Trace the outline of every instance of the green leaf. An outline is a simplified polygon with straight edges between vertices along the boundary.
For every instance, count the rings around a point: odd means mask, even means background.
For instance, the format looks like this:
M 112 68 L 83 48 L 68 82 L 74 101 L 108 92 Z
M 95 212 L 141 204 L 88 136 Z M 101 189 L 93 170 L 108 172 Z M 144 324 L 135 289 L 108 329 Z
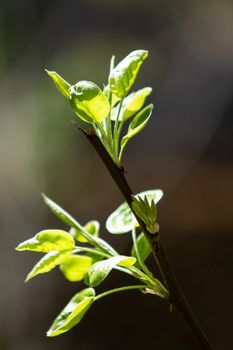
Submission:
M 85 280 L 85 283 L 90 286 L 94 287 L 99 285 L 108 275 L 113 268 L 117 265 L 123 266 L 125 267 L 132 266 L 136 261 L 137 260 L 133 257 L 121 256 L 119 255 L 93 264 L 87 273 Z
M 70 100 L 72 108 L 73 108 L 80 118 L 89 123 L 96 123 L 100 122 L 105 119 L 108 115 L 110 111 L 110 106 L 109 102 L 107 98 L 98 86 L 92 82 L 86 81 L 81 81 L 76 84 L 70 88 L 69 93 L 70 91 L 71 100 Z
M 43 194 L 42 195 L 45 203 L 54 214 L 61 220 L 69 226 L 74 228 L 74 229 L 78 231 L 82 231 L 83 236 L 87 239 L 89 243 L 101 249 L 107 253 L 113 255 L 117 254 L 117 252 L 106 242 L 100 238 L 92 235 L 86 231 L 84 229 L 74 218 L 61 207 L 52 200 Z
M 152 112 L 153 110 L 153 104 L 151 104 L 147 106 L 136 115 L 133 119 L 129 125 L 128 131 L 126 135 L 122 138 L 121 143 L 121 154 L 127 142 L 133 137 L 137 134 L 145 127 L 149 120 Z
M 125 202 L 119 206 L 108 218 L 106 222 L 106 227 L 109 232 L 115 234 L 120 234 L 125 233 L 131 231 L 135 226 L 139 226 L 130 208 L 126 202 Z M 142 197 L 146 195 L 150 203 L 153 199 L 156 205 L 163 195 L 163 191 L 159 189 L 154 189 L 156 190 L 152 190 L 144 191 L 134 196 L 137 197 L 139 196 Z
M 67 212 L 61 207 L 51 199 L 44 194 L 42 194 L 42 198 L 43 197 L 45 203 L 49 208 L 58 218 L 69 226 L 82 230 L 82 226 Z
M 43 257 L 38 262 L 33 268 L 27 276 L 25 280 L 26 282 L 32 278 L 40 274 L 46 273 L 50 271 L 65 260 L 72 252 L 72 250 L 67 250 L 63 251 L 52 251 L 48 253 Z
M 71 85 L 67 82 L 58 74 L 54 71 L 49 71 L 45 69 L 45 70 L 50 77 L 51 77 L 60 93 L 65 96 L 65 97 L 69 99 L 70 97 L 69 88 L 70 90 Z
M 38 233 L 32 238 L 25 241 L 19 244 L 16 248 L 16 250 L 21 251 L 27 250 L 31 251 L 44 252 L 46 253 L 52 251 L 58 251 L 71 250 L 74 248 L 75 244 L 74 239 L 72 238 L 70 234 L 65 231 L 61 230 L 43 230 Z
M 157 222 L 156 223 L 157 217 L 157 209 L 155 204 L 153 200 L 149 203 L 147 196 L 145 196 L 142 199 L 139 195 L 137 198 L 132 195 L 133 200 L 132 205 L 133 210 L 137 217 L 141 219 L 145 224 L 148 231 L 153 234 L 157 233 L 159 230 L 159 226 Z
M 64 275 L 68 280 L 72 282 L 81 281 L 91 266 L 93 262 L 91 258 L 87 256 L 77 255 L 72 255 L 67 258 L 60 266 L 60 268 Z
M 83 228 L 84 230 L 93 236 L 98 237 L 99 235 L 99 231 L 100 225 L 98 221 L 94 220 L 93 220 L 89 222 L 85 224 L 85 225 Z M 83 235 L 83 230 L 77 230 L 73 228 L 71 228 L 70 233 L 77 241 L 84 243 L 88 242 L 88 241 Z
M 152 249 L 150 245 L 143 232 L 137 237 L 137 242 L 138 252 L 142 262 L 144 262 L 148 257 L 152 251 Z M 131 254 L 132 256 L 137 257 L 134 245 L 131 252 Z M 140 268 L 140 265 L 137 261 L 134 266 Z
M 54 321 L 47 333 L 47 336 L 52 337 L 59 335 L 68 331 L 79 323 L 82 319 L 94 301 L 95 293 L 94 289 L 90 288 L 86 288 L 80 292 L 75 295 L 57 317 Z
M 143 106 L 145 102 L 146 97 L 153 91 L 150 87 L 146 87 L 130 94 L 124 99 L 119 117 L 119 121 L 125 121 L 127 120 L 140 110 Z M 118 111 L 118 105 L 112 109 L 111 116 L 111 120 L 115 121 L 117 117 Z
M 140 67 L 145 59 L 148 55 L 148 51 L 142 50 L 137 50 L 132 52 L 126 57 L 110 72 L 109 79 L 109 83 L 112 93 L 122 99 L 126 96 L 134 82 L 138 73 Z
M 120 101 L 120 98 L 117 96 L 113 94 L 112 95 L 111 107 L 112 105 L 113 107 L 116 103 Z M 109 85 L 106 85 L 103 90 L 104 95 L 108 98 L 109 98 L 110 90 L 110 89 Z

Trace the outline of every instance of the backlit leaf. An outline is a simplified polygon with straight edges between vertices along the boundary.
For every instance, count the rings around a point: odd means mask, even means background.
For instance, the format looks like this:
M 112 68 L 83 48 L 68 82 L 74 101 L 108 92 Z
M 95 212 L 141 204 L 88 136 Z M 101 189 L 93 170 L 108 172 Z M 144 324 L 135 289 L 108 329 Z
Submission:
M 93 261 L 90 257 L 86 256 L 76 255 L 72 255 L 67 258 L 60 266 L 60 268 L 64 275 L 69 281 L 73 282 L 77 281 L 81 281 L 84 277 L 88 270 L 91 266 Z
M 138 225 L 136 219 L 133 214 L 130 208 L 126 202 L 125 202 L 119 206 L 108 218 L 106 222 L 106 227 L 109 232 L 115 234 L 120 234 L 125 233 L 131 231 L 134 227 Z M 142 197 L 146 196 L 150 203 L 154 199 L 155 205 L 161 199 L 163 195 L 163 191 L 159 189 L 154 189 L 156 190 L 152 190 L 144 191 L 134 196 L 137 197 L 139 196 Z
M 117 265 L 123 266 L 125 267 L 133 265 L 136 261 L 137 260 L 133 257 L 121 256 L 119 255 L 93 264 L 87 273 L 85 280 L 85 283 L 90 286 L 94 287 L 100 284 L 108 275 L 113 268 Z
M 111 104 L 112 108 L 118 101 L 119 103 L 120 98 L 117 96 L 113 94 L 112 95 L 112 99 Z M 109 98 L 110 90 L 110 88 L 108 84 L 106 87 L 105 85 L 103 92 L 106 97 Z
M 151 245 L 150 245 L 143 232 L 137 237 L 137 242 L 138 252 L 140 257 L 143 263 L 146 260 L 152 251 Z M 137 257 L 134 245 L 131 252 L 131 254 L 132 256 Z M 136 267 L 140 267 L 139 263 L 137 261 L 135 264 Z
M 150 87 L 146 87 L 130 94 L 124 99 L 119 117 L 119 121 L 125 120 L 123 121 L 125 121 L 131 117 L 136 113 L 143 107 L 146 97 L 150 94 L 152 90 Z M 111 116 L 111 120 L 116 120 L 118 112 L 118 105 L 112 109 Z
M 92 304 L 94 300 L 95 294 L 94 289 L 90 288 L 86 288 L 80 292 L 75 295 L 57 317 L 54 321 L 47 333 L 47 336 L 52 337 L 59 335 L 68 331 L 75 326 L 81 321 L 85 314 Z
M 129 126 L 127 134 L 122 138 L 121 143 L 121 152 L 122 152 L 127 142 L 133 137 L 137 134 L 145 127 L 149 120 L 152 112 L 153 110 L 153 106 L 154 105 L 150 104 L 138 113 L 133 119 L 130 123 Z
M 69 91 L 71 98 L 70 102 L 72 107 L 81 119 L 89 123 L 96 123 L 100 122 L 105 119 L 108 115 L 110 110 L 110 106 L 109 102 L 107 98 L 98 86 L 92 82 L 86 81 L 81 81 L 71 87 Z
M 134 82 L 138 73 L 139 69 L 142 64 L 144 60 L 148 55 L 148 51 L 142 50 L 137 50 L 132 52 L 121 61 L 110 73 L 109 78 L 109 82 L 110 88 L 113 94 L 121 98 L 123 98 L 126 96 Z
M 69 99 L 70 98 L 69 89 L 72 86 L 67 82 L 58 74 L 54 71 L 51 71 L 45 70 L 50 77 L 51 77 L 60 93 L 64 95 L 65 97 Z
M 50 271 L 65 260 L 72 252 L 71 250 L 66 250 L 64 251 L 52 251 L 48 253 L 38 261 L 38 262 L 27 276 L 25 281 L 27 281 L 36 276 L 40 274 L 46 273 Z
M 43 230 L 38 233 L 32 238 L 25 241 L 19 244 L 16 250 L 21 251 L 28 250 L 30 251 L 45 252 L 45 253 L 56 250 L 57 251 L 71 250 L 74 248 L 75 244 L 74 240 L 68 232 L 61 230 Z
M 89 243 L 103 250 L 107 253 L 113 255 L 117 254 L 117 252 L 106 242 L 99 237 L 96 237 L 92 235 L 86 231 L 84 229 L 73 217 L 60 206 L 57 204 L 52 200 L 43 194 L 42 195 L 45 203 L 56 216 L 65 223 L 69 226 L 74 228 L 74 229 L 78 231 L 82 231 L 83 236 L 87 239 Z
M 97 237 L 99 236 L 99 231 L 100 225 L 98 221 L 94 220 L 92 220 L 85 224 L 85 226 L 83 227 L 85 231 L 94 236 Z M 89 241 L 83 236 L 82 231 L 84 230 L 77 230 L 73 228 L 71 228 L 70 233 L 76 240 L 83 243 L 84 243 Z

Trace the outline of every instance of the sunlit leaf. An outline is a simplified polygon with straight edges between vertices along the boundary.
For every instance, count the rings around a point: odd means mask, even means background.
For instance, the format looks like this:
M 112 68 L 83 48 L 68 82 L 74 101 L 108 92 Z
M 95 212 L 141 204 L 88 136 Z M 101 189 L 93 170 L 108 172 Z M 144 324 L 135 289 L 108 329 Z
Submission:
M 74 240 L 68 232 L 61 230 L 45 230 L 41 231 L 32 238 L 25 241 L 19 244 L 16 248 L 16 250 L 21 251 L 27 250 L 31 251 L 44 252 L 46 253 L 54 250 L 59 251 L 70 250 L 74 248 L 75 244 Z
M 75 295 L 57 317 L 48 331 L 46 336 L 53 337 L 59 335 L 68 331 L 75 326 L 81 321 L 85 314 L 92 304 L 94 300 L 95 294 L 94 289 L 90 288 L 86 288 L 80 292 Z
M 78 231 L 82 231 L 83 236 L 87 239 L 89 243 L 95 246 L 100 248 L 109 254 L 114 255 L 118 253 L 106 242 L 99 237 L 96 237 L 92 235 L 86 231 L 84 229 L 73 217 L 60 206 L 52 200 L 43 194 L 42 195 L 45 203 L 54 214 L 61 220 L 69 226 L 73 228 Z
M 94 220 L 92 220 L 85 224 L 83 228 L 84 228 L 85 231 L 94 236 L 97 237 L 99 236 L 99 231 L 100 225 L 98 221 Z M 76 240 L 83 243 L 88 242 L 88 241 L 83 235 L 83 230 L 77 230 L 73 228 L 71 228 L 70 233 Z
M 105 119 L 108 115 L 110 110 L 110 105 L 108 100 L 99 87 L 95 83 L 87 81 L 81 81 L 76 84 L 72 86 L 69 91 L 71 98 L 70 102 L 72 107 L 80 118 L 89 123 L 95 123 L 100 122 Z
M 61 207 L 51 199 L 44 194 L 42 194 L 42 196 L 44 200 L 45 203 L 49 208 L 58 218 L 69 226 L 82 230 L 82 226 L 67 212 Z
M 137 224 L 137 222 L 130 208 L 126 202 L 125 202 L 119 206 L 108 218 L 106 222 L 106 227 L 109 232 L 115 234 L 120 234 L 128 232 L 132 230 Z M 159 189 L 154 189 L 156 190 L 150 190 L 139 193 L 134 197 L 138 197 L 138 196 L 142 197 L 146 196 L 150 203 L 154 199 L 155 205 L 161 199 L 163 195 L 163 191 Z
M 113 94 L 121 98 L 123 98 L 126 96 L 134 82 L 138 73 L 139 69 L 142 64 L 144 60 L 148 55 L 148 51 L 142 50 L 137 50 L 132 52 L 121 61 L 110 73 L 109 78 L 109 82 L 110 88 Z
M 60 93 L 64 95 L 65 97 L 69 99 L 70 97 L 69 88 L 72 86 L 67 82 L 58 74 L 54 71 L 51 71 L 45 70 L 50 77 L 51 77 Z
M 113 268 L 117 265 L 123 266 L 125 267 L 133 265 L 136 261 L 137 260 L 133 257 L 121 256 L 119 255 L 93 264 L 87 273 L 85 280 L 85 283 L 90 286 L 94 287 L 100 284 L 108 275 Z
M 119 117 L 119 121 L 125 120 L 123 121 L 125 121 L 131 117 L 140 110 L 143 106 L 145 102 L 146 97 L 150 94 L 152 90 L 150 87 L 146 87 L 130 94 L 123 100 L 123 105 L 122 103 L 121 111 Z M 118 105 L 112 109 L 111 116 L 111 120 L 115 121 L 117 117 L 118 111 Z
M 136 197 L 132 196 L 133 198 L 132 206 L 133 210 L 137 217 L 141 219 L 145 224 L 148 231 L 153 234 L 157 233 L 159 230 L 159 226 L 157 222 L 156 223 L 157 217 L 157 209 L 153 199 L 150 203 L 146 195 L 143 199 L 141 196 Z
M 144 262 L 148 257 L 152 251 L 151 245 L 150 245 L 143 232 L 137 237 L 137 244 L 138 252 L 142 262 Z M 132 256 L 137 257 L 137 255 L 135 250 L 135 246 L 133 246 L 131 253 Z M 138 262 L 136 262 L 135 265 L 136 267 L 140 267 L 140 266 Z
M 84 277 L 86 273 L 91 266 L 93 262 L 91 258 L 87 256 L 79 255 L 72 255 L 67 258 L 60 266 L 60 268 L 64 275 L 69 281 L 73 282 L 77 281 L 81 281 Z
M 133 119 L 130 123 L 129 126 L 127 134 L 122 138 L 121 143 L 121 152 L 122 152 L 127 142 L 133 137 L 137 134 L 145 127 L 149 120 L 152 112 L 153 110 L 153 106 L 154 105 L 150 104 L 138 113 Z
M 120 98 L 117 96 L 113 94 L 112 95 L 112 99 L 111 104 L 112 108 L 118 101 L 119 103 Z M 106 87 L 105 85 L 103 92 L 106 97 L 109 98 L 110 88 L 108 84 Z
M 27 281 L 36 276 L 40 274 L 46 273 L 50 271 L 65 260 L 72 252 L 71 250 L 66 250 L 64 251 L 52 251 L 48 253 L 38 261 L 38 262 L 27 276 L 25 281 Z

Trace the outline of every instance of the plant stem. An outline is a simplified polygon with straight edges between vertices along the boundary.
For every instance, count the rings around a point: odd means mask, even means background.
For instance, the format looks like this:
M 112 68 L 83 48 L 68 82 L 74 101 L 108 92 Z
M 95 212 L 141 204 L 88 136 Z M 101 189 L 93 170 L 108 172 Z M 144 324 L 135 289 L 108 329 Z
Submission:
M 119 139 L 118 128 L 120 114 L 123 102 L 123 99 L 121 99 L 119 103 L 117 116 L 115 121 L 113 135 L 114 149 L 114 153 L 117 160 L 118 160 L 119 143 Z
M 148 231 L 144 222 L 137 216 L 132 207 L 132 193 L 133 193 L 126 180 L 123 167 L 118 167 L 114 162 L 111 157 L 102 144 L 99 138 L 92 129 L 87 131 L 80 129 L 84 134 L 95 149 L 99 156 L 101 158 L 126 201 L 133 212 L 142 230 L 152 247 L 153 254 L 163 279 L 169 292 L 168 300 L 180 313 L 186 322 L 197 341 L 201 349 L 206 350 L 212 350 L 214 349 L 207 335 L 195 316 L 184 295 L 174 275 L 161 244 L 159 234 L 152 234 Z
M 95 297 L 95 301 L 96 301 L 108 295 L 119 292 L 128 290 L 139 289 L 145 289 L 148 287 L 145 285 L 131 285 L 133 286 L 128 286 L 116 288 L 111 290 L 105 291 L 107 292 L 102 293 Z
M 72 252 L 75 253 L 84 252 L 98 255 L 102 257 L 107 258 L 107 259 L 112 257 L 112 255 L 107 254 L 101 251 L 87 247 L 81 247 L 75 246 L 75 247 Z
M 137 240 L 136 235 L 136 231 L 134 227 L 132 230 L 132 238 L 133 242 L 136 255 L 137 259 L 139 263 L 139 264 L 144 272 L 145 272 L 149 277 L 151 274 L 144 262 L 142 260 L 139 253 L 138 248 Z

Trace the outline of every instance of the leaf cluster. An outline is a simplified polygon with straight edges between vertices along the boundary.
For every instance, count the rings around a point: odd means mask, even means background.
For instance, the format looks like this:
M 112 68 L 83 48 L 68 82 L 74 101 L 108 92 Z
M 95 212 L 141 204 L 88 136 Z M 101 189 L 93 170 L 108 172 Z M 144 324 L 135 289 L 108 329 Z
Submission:
M 151 87 L 146 87 L 135 92 L 129 93 L 131 88 L 134 83 L 140 68 L 142 64 L 148 55 L 148 51 L 144 50 L 135 50 L 128 55 L 119 63 L 115 67 L 115 57 L 113 56 L 111 60 L 108 82 L 103 89 L 99 88 L 94 82 L 84 80 L 80 81 L 73 85 L 64 80 L 57 72 L 45 70 L 51 77 L 60 93 L 68 100 L 73 110 L 78 117 L 85 122 L 91 124 L 107 150 L 116 164 L 121 165 L 123 151 L 127 143 L 146 126 L 153 110 L 153 104 L 150 104 L 143 108 L 146 98 L 152 91 Z M 129 123 L 127 133 L 121 137 L 122 130 L 125 123 L 131 120 Z
M 146 260 L 152 251 L 151 246 L 142 232 L 140 232 L 138 222 L 132 211 L 126 202 L 120 205 L 108 218 L 106 222 L 106 228 L 109 233 L 120 234 L 131 232 L 132 236 L 132 243 L 131 254 L 127 256 L 119 254 L 111 245 L 100 237 L 100 224 L 96 219 L 82 225 L 71 215 L 51 199 L 43 195 L 44 202 L 59 219 L 67 225 L 67 230 L 49 229 L 41 231 L 31 238 L 19 244 L 16 250 L 21 251 L 26 250 L 45 253 L 29 273 L 24 281 L 28 281 L 38 275 L 46 273 L 58 267 L 66 279 L 71 282 L 84 282 L 86 288 L 76 293 L 56 318 L 46 334 L 51 337 L 56 336 L 65 332 L 77 325 L 94 302 L 110 294 L 124 290 L 139 289 L 143 292 L 154 294 L 162 298 L 168 299 L 168 291 L 146 266 Z M 131 53 L 115 66 L 115 56 L 111 60 L 108 82 L 102 90 L 93 82 L 82 80 L 73 85 L 64 80 L 56 71 L 47 71 L 59 91 L 69 102 L 73 110 L 80 119 L 90 124 L 117 166 L 121 166 L 122 153 L 128 141 L 141 131 L 149 121 L 153 108 L 152 103 L 144 107 L 145 100 L 152 90 L 148 87 L 129 93 L 141 66 L 149 53 L 144 50 L 136 50 Z M 163 195 L 162 190 L 150 190 L 138 194 L 133 197 L 133 209 L 137 216 L 143 220 L 151 233 L 155 233 L 158 227 L 156 205 Z M 98 294 L 94 288 L 98 287 L 107 277 L 113 269 L 126 273 L 134 277 L 140 284 L 120 287 Z M 128 129 L 126 134 L 121 138 L 123 126 L 128 121 Z
M 126 233 L 132 229 L 133 244 L 131 251 L 131 256 L 120 255 L 114 248 L 105 241 L 99 237 L 100 226 L 98 221 L 93 220 L 84 225 L 82 225 L 59 205 L 43 194 L 44 202 L 56 216 L 68 226 L 68 230 L 50 229 L 41 231 L 31 238 L 19 244 L 16 250 L 21 251 L 25 250 L 43 253 L 46 253 L 37 263 L 28 274 L 25 280 L 26 282 L 40 274 L 46 273 L 59 266 L 60 270 L 66 279 L 71 282 L 78 282 L 83 280 L 87 287 L 76 294 L 68 303 L 54 321 L 47 333 L 48 336 L 53 337 L 68 331 L 80 322 L 87 311 L 95 301 L 105 296 L 115 292 L 131 289 L 140 289 L 145 293 L 152 293 L 164 298 L 168 298 L 168 293 L 166 289 L 158 279 L 154 277 L 145 265 L 145 261 L 151 252 L 151 247 L 142 232 L 136 239 L 135 232 L 135 227 L 138 225 L 127 203 L 124 203 L 109 216 L 106 223 L 106 227 L 110 233 Z M 97 295 L 94 288 L 100 285 L 113 269 L 129 274 L 138 280 L 142 284 L 117 288 Z M 161 196 L 161 190 L 150 190 L 142 193 L 149 193 L 150 198 L 157 203 Z

